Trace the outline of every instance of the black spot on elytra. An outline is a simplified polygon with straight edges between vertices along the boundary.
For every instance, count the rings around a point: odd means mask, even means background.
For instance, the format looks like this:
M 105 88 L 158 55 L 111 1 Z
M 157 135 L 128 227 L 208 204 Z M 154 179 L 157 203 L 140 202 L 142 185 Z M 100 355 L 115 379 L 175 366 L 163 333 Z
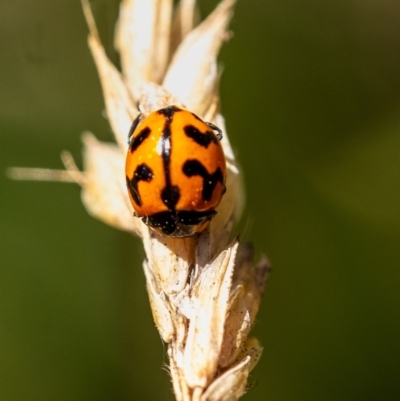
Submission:
M 172 119 L 173 116 L 175 112 L 178 112 L 182 110 L 175 106 L 170 106 L 165 108 L 164 108 L 157 111 L 158 114 L 164 115 L 168 119 Z
M 202 132 L 192 125 L 187 125 L 184 127 L 184 131 L 187 136 L 192 139 L 199 145 L 206 148 L 211 144 L 209 143 L 213 143 L 217 144 L 218 140 L 215 134 L 211 131 Z
M 153 177 L 153 173 L 151 169 L 145 164 L 141 164 L 136 167 L 132 180 L 126 177 L 127 186 L 133 199 L 137 205 L 142 206 L 142 201 L 138 189 L 138 182 L 143 181 L 150 182 Z
M 161 194 L 161 198 L 163 202 L 169 209 L 170 210 L 174 210 L 176 205 L 179 200 L 180 196 L 180 191 L 178 187 L 173 185 L 168 185 L 162 190 Z
M 196 114 L 192 113 L 191 113 L 194 118 L 199 121 L 208 125 L 212 130 L 217 131 L 216 137 L 217 135 L 218 140 L 221 140 L 223 136 L 222 135 L 222 131 L 220 128 L 213 124 L 208 122 L 205 122 L 199 118 Z
M 218 182 L 219 182 L 223 185 L 224 178 L 221 169 L 218 167 L 215 173 L 209 174 L 203 164 L 197 160 L 189 160 L 184 163 L 182 170 L 184 174 L 188 177 L 196 176 L 200 176 L 203 178 L 203 182 L 202 199 L 205 201 L 210 201 L 214 190 Z
M 151 129 L 148 127 L 146 127 L 139 132 L 130 142 L 129 147 L 130 152 L 133 153 L 141 144 L 144 140 L 148 138 L 151 132 Z
M 171 180 L 170 166 L 171 162 L 171 151 L 172 147 L 171 134 L 171 127 L 172 117 L 175 112 L 181 110 L 174 106 L 170 106 L 172 107 L 165 108 L 158 111 L 158 113 L 165 115 L 166 117 L 165 125 L 162 133 L 161 144 L 161 155 L 163 163 L 163 167 L 165 176 L 165 186 L 161 192 L 161 199 L 164 204 L 168 207 L 169 211 L 174 211 L 180 197 L 180 189 L 176 186 L 172 185 Z

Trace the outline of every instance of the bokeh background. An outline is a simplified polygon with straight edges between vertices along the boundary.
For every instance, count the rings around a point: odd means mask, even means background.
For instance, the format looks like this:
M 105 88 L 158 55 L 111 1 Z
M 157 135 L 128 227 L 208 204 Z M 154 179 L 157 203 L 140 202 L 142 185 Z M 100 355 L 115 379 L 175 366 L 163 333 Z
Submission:
M 230 136 L 245 175 L 247 202 L 243 218 L 237 230 L 245 241 L 253 241 L 257 255 L 266 252 L 274 266 L 254 331 L 265 347 L 264 354 L 250 380 L 258 384 L 245 396 L 246 400 L 296 401 L 325 400 L 400 400 L 400 204 L 400 3 L 396 0 L 267 0 L 240 0 L 231 26 L 235 36 L 223 49 L 222 107 Z M 5 401 L 62 400 L 89 401 L 172 400 L 169 378 L 163 368 L 166 362 L 165 350 L 150 315 L 141 263 L 144 256 L 140 241 L 88 217 L 80 201 L 79 187 L 71 184 L 8 181 L 3 172 L 10 166 L 61 167 L 59 152 L 67 148 L 81 164 L 80 134 L 87 129 L 103 140 L 112 140 L 108 124 L 102 115 L 103 103 L 99 82 L 86 42 L 87 31 L 79 0 L 0 1 L 0 131 L 0 399 Z M 114 62 L 119 60 L 111 45 L 119 1 L 92 0 L 93 7 L 107 51 Z M 200 0 L 203 17 L 213 9 L 216 0 Z

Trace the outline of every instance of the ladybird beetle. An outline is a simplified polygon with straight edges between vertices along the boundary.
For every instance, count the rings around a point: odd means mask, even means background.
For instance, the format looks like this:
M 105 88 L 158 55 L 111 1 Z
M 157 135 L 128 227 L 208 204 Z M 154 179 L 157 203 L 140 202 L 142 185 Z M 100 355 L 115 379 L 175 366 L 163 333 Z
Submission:
M 187 237 L 204 230 L 216 213 L 215 209 L 220 202 L 225 191 L 226 169 L 226 161 L 220 141 L 222 137 L 221 130 L 211 123 L 203 122 L 199 117 L 192 113 L 174 106 L 170 106 L 153 112 L 143 120 L 140 114 L 133 123 L 129 133 L 129 146 L 126 162 L 126 179 L 129 196 L 137 217 L 141 218 L 148 225 L 164 236 L 177 237 Z

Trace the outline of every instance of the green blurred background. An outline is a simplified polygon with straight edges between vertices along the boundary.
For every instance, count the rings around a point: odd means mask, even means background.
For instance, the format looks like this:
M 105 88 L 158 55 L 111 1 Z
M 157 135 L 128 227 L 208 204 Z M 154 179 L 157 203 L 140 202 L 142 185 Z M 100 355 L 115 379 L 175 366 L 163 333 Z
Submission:
M 250 380 L 258 384 L 244 399 L 280 401 L 337 400 L 400 400 L 400 245 L 400 3 L 396 0 L 370 1 L 240 0 L 231 26 L 235 34 L 223 51 L 222 105 L 230 137 L 244 171 L 247 191 L 247 205 L 239 227 L 243 240 L 254 242 L 258 254 L 266 251 L 274 267 L 254 330 L 266 349 Z M 3 173 L 0 178 L 0 221 L 1 235 L 0 272 L 0 400 L 86 400 L 172 400 L 169 378 L 163 368 L 167 361 L 164 347 L 151 319 L 141 265 L 144 254 L 140 242 L 89 217 L 80 202 L 79 187 L 67 184 L 9 181 Z M 78 0 L 0 1 L 1 28 L 0 99 L 0 171 L 12 165 L 60 168 L 59 151 L 69 149 L 80 164 L 80 132 L 88 129 L 104 140 L 112 140 L 108 123 L 102 116 L 103 102 L 96 71 L 86 44 L 87 29 Z M 118 10 L 118 0 L 93 0 L 93 6 L 106 48 L 113 60 L 118 60 L 111 43 Z M 210 12 L 217 1 L 200 1 L 203 16 Z

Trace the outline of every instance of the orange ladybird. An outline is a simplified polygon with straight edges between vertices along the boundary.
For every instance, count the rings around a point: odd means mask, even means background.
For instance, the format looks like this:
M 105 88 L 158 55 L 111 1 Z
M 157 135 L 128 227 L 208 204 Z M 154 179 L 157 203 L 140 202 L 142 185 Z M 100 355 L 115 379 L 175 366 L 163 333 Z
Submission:
M 126 162 L 126 179 L 129 196 L 137 217 L 141 217 L 145 223 L 164 236 L 179 237 L 191 236 L 205 229 L 216 212 L 215 209 L 220 202 L 225 191 L 226 169 L 226 161 L 220 141 L 222 137 L 221 130 L 211 123 L 206 123 L 193 113 L 174 106 L 170 106 L 151 113 L 145 120 L 140 114 L 133 123 L 129 135 L 129 147 Z

